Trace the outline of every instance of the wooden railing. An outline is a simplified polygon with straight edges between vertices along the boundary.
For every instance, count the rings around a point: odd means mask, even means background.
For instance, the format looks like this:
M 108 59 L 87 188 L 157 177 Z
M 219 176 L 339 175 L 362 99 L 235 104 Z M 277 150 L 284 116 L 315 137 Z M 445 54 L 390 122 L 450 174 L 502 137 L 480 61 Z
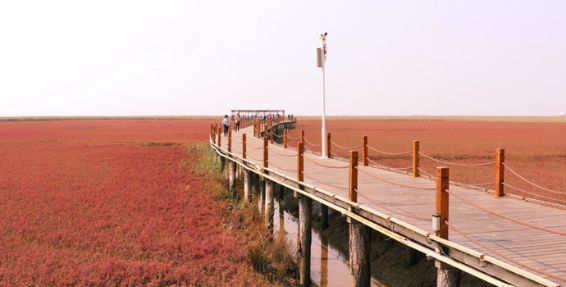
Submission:
M 254 136 L 263 138 L 263 162 L 261 167 L 246 158 L 246 141 L 244 133 L 242 144 L 244 153 L 240 156 L 231 152 L 231 133 L 228 133 L 228 147 L 223 149 L 219 134 L 220 130 L 211 126 L 210 142 L 218 155 L 223 159 L 238 165 L 247 171 L 257 175 L 267 181 L 276 183 L 297 194 L 303 199 L 314 200 L 347 216 L 361 225 L 354 234 L 360 235 L 365 232 L 362 228 L 371 228 L 395 240 L 435 259 L 447 268 L 439 268 L 439 272 L 451 272 L 452 268 L 456 268 L 497 286 L 558 286 L 558 284 L 492 257 L 448 240 L 449 225 L 449 168 L 440 166 L 436 171 L 436 215 L 438 219 L 438 229 L 432 234 L 405 222 L 357 203 L 358 162 L 366 166 L 372 162 L 368 157 L 368 149 L 389 155 L 412 154 L 412 176 L 420 177 L 419 161 L 421 156 L 443 163 L 443 162 L 419 151 L 419 141 L 414 141 L 412 150 L 400 153 L 381 151 L 369 145 L 367 136 L 362 137 L 362 145 L 354 147 L 345 147 L 332 143 L 330 133 L 327 138 L 328 143 L 343 148 L 354 148 L 362 150 L 362 157 L 358 159 L 358 151 L 352 149 L 349 154 L 349 190 L 347 199 L 304 182 L 304 153 L 307 140 L 302 129 L 300 139 L 297 145 L 297 177 L 292 178 L 269 167 L 269 146 L 275 136 L 274 130 L 275 126 L 282 126 L 281 139 L 284 148 L 288 148 L 286 125 L 296 126 L 295 122 L 265 123 L 251 123 Z M 471 165 L 496 165 L 496 196 L 503 196 L 504 176 L 504 149 L 497 149 L 496 161 Z M 310 221 L 308 202 L 299 202 L 299 225 L 310 225 L 300 220 Z M 364 269 L 369 264 L 363 261 L 365 257 L 358 254 L 352 257 L 362 261 L 354 262 L 355 274 L 364 277 Z M 300 262 L 301 283 L 308 278 L 307 261 Z M 350 252 L 365 252 L 365 243 L 359 243 L 357 248 Z M 300 238 L 303 242 L 308 242 L 308 238 Z M 301 254 L 301 260 L 305 260 L 305 254 Z M 332 156 L 330 148 L 327 154 Z M 431 220 L 435 220 L 434 215 Z

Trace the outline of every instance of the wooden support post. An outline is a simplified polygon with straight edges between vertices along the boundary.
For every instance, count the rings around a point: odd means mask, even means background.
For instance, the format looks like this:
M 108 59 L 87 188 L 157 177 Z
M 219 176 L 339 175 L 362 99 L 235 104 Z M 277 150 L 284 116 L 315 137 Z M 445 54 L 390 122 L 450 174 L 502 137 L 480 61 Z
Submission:
M 228 169 L 229 179 L 229 187 L 231 195 L 233 200 L 237 200 L 236 181 L 236 171 L 237 165 L 235 162 L 231 161 L 229 161 L 229 166 L 228 164 L 229 171 Z
M 320 248 L 321 250 L 321 257 L 320 264 L 321 262 L 320 271 L 320 282 L 319 286 L 328 286 L 328 279 L 329 275 L 328 264 L 328 260 L 329 258 L 328 253 L 329 246 L 328 241 L 328 236 L 326 236 L 322 234 L 320 234 L 320 238 L 321 244 Z
M 301 143 L 305 143 L 305 133 L 303 129 L 301 131 Z
M 267 135 L 268 134 L 264 133 L 263 142 L 263 167 L 268 167 L 268 142 Z
M 244 199 L 245 203 L 247 203 L 251 202 L 251 192 L 252 176 L 250 171 L 246 169 L 244 169 Z
M 326 145 L 327 149 L 326 154 L 328 158 L 331 158 L 331 133 L 327 133 L 327 143 Z
M 287 148 L 287 128 L 284 128 L 283 133 L 283 140 L 284 148 Z
M 358 152 L 356 151 L 350 151 L 349 173 L 349 199 L 354 202 L 357 202 L 357 198 L 358 170 L 357 171 L 358 163 Z
M 363 136 L 362 144 L 362 148 L 363 164 L 364 166 L 368 166 L 369 162 L 368 161 L 368 138 L 367 136 Z
M 221 171 L 222 175 L 224 178 L 224 179 L 228 178 L 225 176 L 227 175 L 226 158 L 225 158 L 221 156 L 219 157 L 220 159 Z
M 353 277 L 353 286 L 360 287 L 369 287 L 371 282 L 370 251 L 370 245 L 371 231 L 369 227 L 353 219 L 350 219 L 349 228 L 349 250 L 350 252 L 349 257 L 350 266 Z
M 312 223 L 311 219 L 312 211 L 312 200 L 305 196 L 299 196 L 298 200 L 299 204 L 299 214 L 298 237 L 299 237 L 297 249 L 297 253 L 299 269 L 299 278 L 301 286 L 310 286 L 311 284 L 310 280 L 311 246 L 311 227 Z
M 419 167 L 419 140 L 414 140 L 413 143 L 413 147 L 412 151 L 413 157 L 413 165 L 412 163 L 413 175 L 414 177 L 418 177 L 420 176 Z
M 460 274 L 461 274 L 460 270 L 454 268 L 450 266 L 443 263 L 437 262 L 437 265 L 440 265 L 440 267 L 437 266 L 437 287 L 460 287 Z
M 495 178 L 496 180 L 495 193 L 496 197 L 502 197 L 504 194 L 504 173 L 505 149 L 501 148 L 497 148 L 496 151 L 496 174 Z
M 221 142 L 222 132 L 224 131 L 220 130 L 223 128 L 221 127 L 219 127 L 218 130 L 218 135 L 217 133 L 218 139 L 217 138 L 218 146 L 221 147 Z
M 278 213 L 279 221 L 278 219 L 279 224 L 278 237 L 283 240 L 286 240 L 285 220 L 284 199 L 284 187 L 280 186 L 277 203 L 278 201 Z
M 228 152 L 231 152 L 232 142 L 232 130 L 229 126 L 228 133 L 228 141 L 227 148 Z
M 242 133 L 242 155 L 243 159 L 246 159 L 247 157 L 247 145 L 246 147 L 247 143 L 246 134 L 244 133 Z
M 271 238 L 273 234 L 274 216 L 274 185 L 273 181 L 267 180 L 266 179 L 265 190 L 265 218 L 264 216 L 265 223 L 269 233 L 270 238 Z
M 262 178 L 264 177 L 259 176 L 259 181 L 258 179 L 259 185 L 259 200 L 258 205 L 260 216 L 264 216 L 265 215 L 264 211 L 265 203 L 265 189 L 266 179 Z

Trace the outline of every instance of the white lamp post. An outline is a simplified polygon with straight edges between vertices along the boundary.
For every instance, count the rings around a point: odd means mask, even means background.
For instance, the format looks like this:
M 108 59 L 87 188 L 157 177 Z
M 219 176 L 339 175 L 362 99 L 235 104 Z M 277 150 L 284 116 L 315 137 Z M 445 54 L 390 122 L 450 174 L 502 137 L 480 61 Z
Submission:
M 321 148 L 322 146 L 321 154 L 323 159 L 327 159 L 326 136 L 326 132 L 325 109 L 325 96 L 326 92 L 325 83 L 325 67 L 327 48 L 326 44 L 327 32 L 320 34 L 320 38 L 322 41 L 322 48 L 317 48 L 317 66 L 321 68 L 322 70 L 322 118 L 321 141 Z

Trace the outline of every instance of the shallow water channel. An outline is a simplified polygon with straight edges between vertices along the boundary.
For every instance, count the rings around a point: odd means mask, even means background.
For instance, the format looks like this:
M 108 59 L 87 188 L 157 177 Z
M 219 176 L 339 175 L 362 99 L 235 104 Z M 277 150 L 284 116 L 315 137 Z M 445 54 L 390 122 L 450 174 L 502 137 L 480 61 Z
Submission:
M 312 282 L 321 287 L 344 286 L 352 286 L 352 278 L 348 264 L 348 254 L 343 254 L 335 248 L 329 245 L 329 239 L 327 235 L 323 235 L 313 228 L 312 231 L 311 257 L 311 276 Z M 290 213 L 284 209 L 284 199 L 282 202 L 279 197 L 275 202 L 274 230 L 275 236 L 285 236 L 291 247 L 297 244 L 298 219 Z M 378 278 L 372 277 L 372 282 L 371 286 L 387 286 L 379 282 Z
M 348 264 L 348 254 L 340 251 L 331 244 L 329 236 L 320 232 L 315 226 L 317 219 L 314 215 L 313 220 L 311 251 L 311 279 L 314 284 L 321 287 L 344 286 L 351 286 L 353 281 Z M 290 192 L 284 193 L 278 188 L 276 188 L 274 204 L 274 236 L 281 238 L 283 235 L 292 253 L 294 253 L 298 238 L 297 200 L 292 196 Z M 371 286 L 382 287 L 387 286 L 379 281 L 377 277 L 373 274 L 371 282 Z M 313 203 L 313 214 L 319 211 L 319 205 Z M 261 211 L 262 207 L 261 200 L 257 200 L 257 207 Z M 259 197 L 259 193 L 253 195 Z

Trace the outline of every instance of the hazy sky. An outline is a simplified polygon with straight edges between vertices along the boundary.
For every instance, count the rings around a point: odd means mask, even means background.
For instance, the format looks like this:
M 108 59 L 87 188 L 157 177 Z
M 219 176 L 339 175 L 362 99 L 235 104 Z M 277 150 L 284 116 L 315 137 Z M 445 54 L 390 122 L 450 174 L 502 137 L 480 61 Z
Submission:
M 320 45 L 319 32 L 328 31 L 327 93 L 327 113 L 333 115 L 355 114 L 376 115 L 440 115 L 455 114 L 478 115 L 554 115 L 566 110 L 566 1 L 477 0 L 471 1 L 288 1 L 209 1 L 38 1 L 4 0 L 0 2 L 0 116 L 29 115 L 163 115 L 220 114 L 232 108 L 282 108 L 297 114 L 319 114 L 321 104 L 321 72 L 316 66 L 315 49 Z

